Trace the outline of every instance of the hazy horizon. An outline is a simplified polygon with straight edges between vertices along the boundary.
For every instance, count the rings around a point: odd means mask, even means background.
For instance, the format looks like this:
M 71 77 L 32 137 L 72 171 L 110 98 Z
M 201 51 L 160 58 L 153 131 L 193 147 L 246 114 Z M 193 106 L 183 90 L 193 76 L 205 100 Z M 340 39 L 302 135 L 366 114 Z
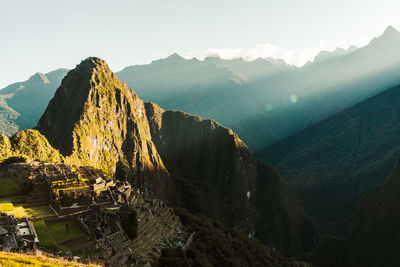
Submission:
M 250 59 L 260 57 L 281 58 L 290 64 L 300 66 L 311 60 L 322 50 L 333 51 L 338 47 L 346 48 L 351 45 L 364 46 L 374 37 L 379 36 L 390 25 L 400 30 L 400 19 L 396 14 L 400 3 L 391 0 L 381 1 L 353 1 L 349 3 L 341 0 L 333 3 L 322 3 L 316 0 L 309 0 L 299 3 L 260 1 L 251 2 L 239 1 L 233 5 L 228 1 L 192 3 L 178 0 L 168 2 L 156 1 L 143 2 L 137 1 L 115 1 L 111 3 L 104 1 L 61 1 L 55 2 L 47 0 L 26 1 L 4 1 L 0 6 L 0 32 L 2 39 L 0 46 L 0 89 L 14 82 L 24 81 L 37 72 L 47 73 L 58 68 L 72 68 L 83 59 L 92 56 L 98 56 L 106 60 L 113 71 L 118 71 L 129 65 L 147 64 L 154 60 L 166 57 L 176 52 L 186 58 L 196 57 L 201 59 L 209 55 L 219 56 L 226 59 L 242 57 Z

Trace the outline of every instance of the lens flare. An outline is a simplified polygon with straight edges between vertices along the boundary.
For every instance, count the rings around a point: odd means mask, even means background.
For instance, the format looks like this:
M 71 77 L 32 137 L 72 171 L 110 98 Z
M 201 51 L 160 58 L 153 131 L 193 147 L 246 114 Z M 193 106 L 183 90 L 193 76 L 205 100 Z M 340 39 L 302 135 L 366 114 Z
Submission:
M 265 109 L 267 112 L 271 112 L 273 110 L 273 106 L 271 104 L 267 104 L 265 107 Z

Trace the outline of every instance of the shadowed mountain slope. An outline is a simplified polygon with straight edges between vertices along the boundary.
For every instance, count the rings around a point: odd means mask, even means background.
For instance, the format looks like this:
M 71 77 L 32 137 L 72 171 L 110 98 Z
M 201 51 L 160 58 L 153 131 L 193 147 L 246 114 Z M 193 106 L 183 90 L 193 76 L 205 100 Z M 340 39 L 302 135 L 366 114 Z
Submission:
M 103 60 L 96 58 L 88 58 L 81 63 L 65 77 L 39 122 L 37 128 L 65 157 L 66 162 L 81 165 L 89 165 L 107 170 L 118 179 L 123 179 L 159 198 L 166 199 L 178 206 L 186 207 L 193 213 L 204 214 L 221 221 L 229 226 L 242 228 L 250 234 L 263 233 L 262 240 L 290 255 L 310 249 L 317 238 L 317 234 L 310 219 L 306 216 L 293 194 L 283 186 L 279 176 L 274 172 L 258 171 L 259 164 L 246 146 L 233 131 L 211 120 L 206 120 L 178 111 L 165 111 L 153 103 L 144 104 L 131 89 L 117 79 Z M 276 198 L 261 201 L 261 192 L 276 189 Z M 269 213 L 268 209 L 277 212 Z
M 344 49 L 320 54 L 315 61 L 307 64 L 301 68 L 292 67 L 278 61 L 260 59 L 249 62 L 242 59 L 226 60 L 215 58 L 206 58 L 203 62 L 195 59 L 186 60 L 175 54 L 165 59 L 155 61 L 148 65 L 127 67 L 116 75 L 134 89 L 146 101 L 154 101 L 164 108 L 181 110 L 207 118 L 211 118 L 233 129 L 253 151 L 259 150 L 318 122 L 330 116 L 400 83 L 400 33 L 392 27 L 388 27 L 384 33 L 364 47 Z
M 371 98 L 288 138 L 271 146 L 267 149 L 258 153 L 258 157 L 272 163 L 278 170 L 284 179 L 297 194 L 301 202 L 309 214 L 316 219 L 321 230 L 330 234 L 346 235 L 351 218 L 359 199 L 374 186 L 383 182 L 384 178 L 388 176 L 396 160 L 400 145 L 400 85 Z
M 326 235 L 313 251 L 310 261 L 317 266 L 338 267 L 360 267 L 369 266 L 373 267 L 390 266 L 400 266 L 400 257 L 398 250 L 400 243 L 400 215 L 398 211 L 400 204 L 400 169 L 398 160 L 389 177 L 384 183 L 376 186 L 363 197 L 358 205 L 352 225 L 350 238 L 344 239 L 340 239 Z
M 376 187 L 362 199 L 356 213 L 350 241 L 349 252 L 348 251 L 350 266 L 400 266 L 400 256 L 398 252 L 400 245 L 400 215 L 399 211 L 400 205 L 400 166 L 398 161 L 390 176 L 383 184 Z

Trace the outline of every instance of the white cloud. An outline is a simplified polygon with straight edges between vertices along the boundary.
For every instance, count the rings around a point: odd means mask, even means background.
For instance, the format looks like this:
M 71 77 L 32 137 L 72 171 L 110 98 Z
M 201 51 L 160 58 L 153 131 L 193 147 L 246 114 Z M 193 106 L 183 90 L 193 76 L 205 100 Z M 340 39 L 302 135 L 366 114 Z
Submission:
M 201 60 L 207 57 L 213 56 L 217 56 L 223 59 L 229 59 L 242 58 L 249 61 L 253 60 L 257 58 L 269 58 L 282 59 L 286 62 L 293 65 L 300 66 L 304 65 L 308 61 L 312 61 L 317 54 L 322 50 L 334 50 L 336 47 L 329 47 L 325 41 L 321 41 L 318 45 L 312 48 L 305 49 L 301 50 L 297 50 L 285 49 L 273 44 L 267 43 L 261 44 L 257 44 L 254 48 L 242 49 L 244 48 L 232 49 L 223 49 L 216 48 L 207 50 L 199 53 L 189 52 L 177 52 L 186 58 L 191 58 L 195 57 Z

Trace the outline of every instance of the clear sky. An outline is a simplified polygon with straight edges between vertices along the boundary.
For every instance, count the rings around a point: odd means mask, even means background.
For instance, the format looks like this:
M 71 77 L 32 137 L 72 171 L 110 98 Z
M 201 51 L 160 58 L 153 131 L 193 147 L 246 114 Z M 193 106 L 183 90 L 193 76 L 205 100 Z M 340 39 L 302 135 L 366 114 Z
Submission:
M 175 51 L 186 57 L 195 56 L 201 57 L 211 54 L 219 54 L 224 57 L 241 56 L 251 57 L 266 56 L 282 57 L 291 64 L 301 65 L 322 49 L 332 50 L 336 47 L 346 47 L 351 44 L 364 45 L 373 37 L 381 34 L 389 24 L 400 30 L 400 1 L 395 0 L 219 0 L 44 0 L 0 0 L 0 88 L 11 83 L 24 80 L 36 72 L 47 72 L 61 67 L 72 68 L 87 56 L 97 56 L 106 59 L 113 71 L 118 71 L 129 65 L 150 63 L 153 59 L 164 58 Z

